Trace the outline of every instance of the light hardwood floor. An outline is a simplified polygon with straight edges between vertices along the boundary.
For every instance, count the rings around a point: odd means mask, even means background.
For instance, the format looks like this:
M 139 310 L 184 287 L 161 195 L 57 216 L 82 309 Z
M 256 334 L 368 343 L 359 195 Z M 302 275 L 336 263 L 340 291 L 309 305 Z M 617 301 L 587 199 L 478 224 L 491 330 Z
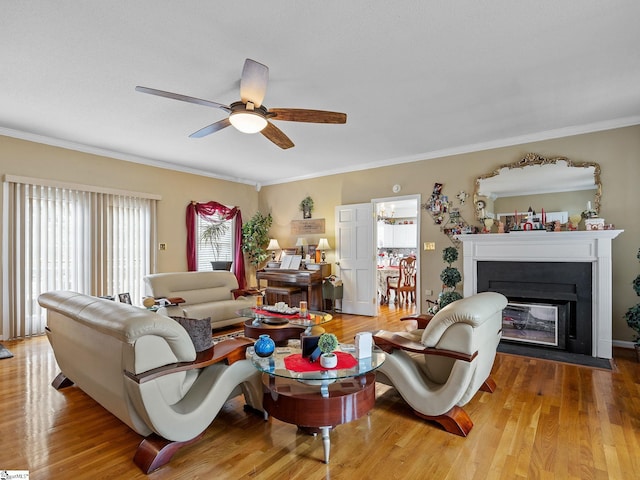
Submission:
M 261 417 L 243 412 L 241 398 L 228 402 L 200 442 L 180 450 L 169 464 L 147 477 L 155 479 L 378 479 L 624 479 L 637 478 L 640 471 L 640 366 L 629 351 L 616 349 L 613 372 L 522 357 L 498 354 L 493 371 L 498 388 L 493 394 L 479 392 L 465 408 L 476 425 L 467 438 L 460 438 L 414 416 L 395 390 L 378 385 L 376 405 L 369 415 L 331 431 L 331 464 L 322 464 L 322 439 L 299 432 L 296 427 L 271 418 L 267 423 Z M 0 360 L 0 436 L 0 470 L 30 470 L 30 479 L 140 479 L 146 477 L 132 462 L 132 456 L 141 438 L 76 387 L 55 391 L 49 384 L 58 372 L 48 341 L 43 337 L 23 341 L 3 342 L 15 355 L 12 359 Z M 391 306 L 373 318 L 338 314 L 326 328 L 349 342 L 358 331 L 378 329 L 401 330 L 406 325 L 398 320 L 410 310 Z

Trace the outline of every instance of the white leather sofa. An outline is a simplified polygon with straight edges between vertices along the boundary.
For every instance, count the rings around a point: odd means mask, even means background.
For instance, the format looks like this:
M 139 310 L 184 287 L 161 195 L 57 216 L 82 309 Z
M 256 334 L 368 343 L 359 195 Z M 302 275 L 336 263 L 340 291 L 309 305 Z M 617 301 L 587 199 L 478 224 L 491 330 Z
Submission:
M 197 440 L 214 419 L 226 401 L 233 396 L 244 394 L 245 402 L 254 409 L 262 412 L 262 387 L 259 373 L 246 357 L 245 351 L 251 340 L 242 338 L 224 341 L 197 354 L 187 331 L 174 320 L 139 307 L 68 291 L 54 291 L 41 294 L 38 303 L 47 310 L 47 334 L 61 372 L 52 384 L 57 390 L 74 384 L 140 435 L 145 436 L 134 457 L 134 462 L 147 473 L 168 462 L 179 447 Z
M 163 307 L 157 312 L 169 316 L 180 316 L 200 319 L 210 317 L 212 328 L 219 328 L 240 323 L 247 318 L 237 316 L 237 311 L 244 308 L 255 306 L 255 297 L 240 295 L 234 298 L 239 293 L 237 280 L 234 274 L 228 271 L 203 271 L 199 272 L 172 272 L 147 275 L 144 279 L 147 295 L 157 298 L 166 298 L 179 297 L 186 301 L 176 306 Z

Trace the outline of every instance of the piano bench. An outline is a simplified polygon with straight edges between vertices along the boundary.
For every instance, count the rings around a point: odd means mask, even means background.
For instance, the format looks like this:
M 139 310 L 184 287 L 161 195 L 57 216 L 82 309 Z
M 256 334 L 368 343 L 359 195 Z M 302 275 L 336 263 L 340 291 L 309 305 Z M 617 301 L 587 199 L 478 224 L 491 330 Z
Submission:
M 266 300 L 267 304 L 272 305 L 276 304 L 278 302 L 284 302 L 291 306 L 298 306 L 300 300 L 304 300 L 301 288 L 292 286 L 267 286 L 266 291 Z

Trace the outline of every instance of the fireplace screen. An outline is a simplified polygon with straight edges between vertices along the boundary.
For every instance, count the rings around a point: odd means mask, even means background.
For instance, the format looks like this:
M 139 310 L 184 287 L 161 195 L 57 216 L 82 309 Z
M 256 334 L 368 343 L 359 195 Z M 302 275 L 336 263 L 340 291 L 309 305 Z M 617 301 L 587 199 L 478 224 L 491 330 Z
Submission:
M 502 338 L 509 341 L 520 342 L 543 345 L 547 346 L 564 348 L 564 335 L 560 328 L 558 309 L 558 305 L 509 302 L 503 312 L 503 318 L 502 323 L 503 327 Z

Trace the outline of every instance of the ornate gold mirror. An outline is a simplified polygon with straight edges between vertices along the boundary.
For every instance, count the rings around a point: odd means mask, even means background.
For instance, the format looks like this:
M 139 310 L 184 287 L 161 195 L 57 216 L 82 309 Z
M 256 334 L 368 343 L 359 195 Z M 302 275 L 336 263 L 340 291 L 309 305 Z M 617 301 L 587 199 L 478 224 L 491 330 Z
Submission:
M 599 212 L 601 194 L 600 167 L 597 163 L 585 162 L 574 162 L 564 157 L 546 158 L 534 153 L 530 153 L 515 163 L 503 165 L 492 172 L 478 177 L 476 181 L 474 196 L 477 218 L 482 221 L 487 218 L 499 219 L 515 211 L 524 212 L 531 208 L 536 211 L 543 209 L 547 212 L 558 212 L 560 218 L 577 214 L 587 210 Z

